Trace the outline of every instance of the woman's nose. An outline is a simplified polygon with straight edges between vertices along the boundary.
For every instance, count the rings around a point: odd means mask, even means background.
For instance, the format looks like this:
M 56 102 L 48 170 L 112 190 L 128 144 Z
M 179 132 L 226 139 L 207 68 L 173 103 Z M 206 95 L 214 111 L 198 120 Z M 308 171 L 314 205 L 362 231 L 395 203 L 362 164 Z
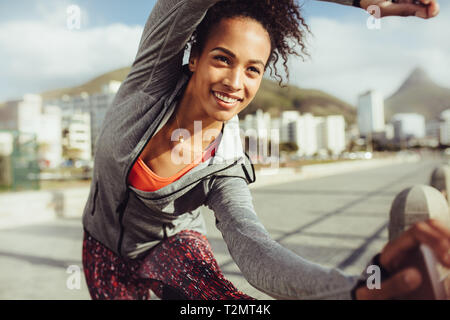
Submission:
M 225 79 L 224 80 L 224 85 L 228 86 L 231 89 L 235 91 L 242 89 L 243 83 L 242 77 L 242 73 L 239 68 L 232 68 L 234 69 L 230 69 Z

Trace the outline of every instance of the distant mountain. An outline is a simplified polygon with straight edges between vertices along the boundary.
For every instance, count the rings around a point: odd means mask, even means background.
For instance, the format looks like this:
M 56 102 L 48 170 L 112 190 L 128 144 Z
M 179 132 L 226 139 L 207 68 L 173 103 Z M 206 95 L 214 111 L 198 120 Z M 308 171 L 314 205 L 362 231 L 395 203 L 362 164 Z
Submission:
M 241 118 L 248 114 L 254 113 L 257 109 L 261 109 L 271 114 L 271 116 L 276 117 L 280 115 L 281 111 L 290 110 L 296 110 L 302 113 L 311 113 L 316 116 L 339 115 L 343 115 L 347 123 L 352 125 L 356 120 L 356 111 L 355 107 L 329 94 L 319 90 L 311 89 L 302 89 L 292 85 L 283 88 L 279 86 L 277 82 L 269 80 L 263 79 L 260 89 L 251 104 L 239 114 Z
M 281 111 L 288 110 L 297 110 L 302 113 L 309 112 L 317 116 L 322 116 L 338 114 L 342 114 L 345 118 L 347 123 L 354 123 L 356 118 L 356 109 L 352 106 L 333 96 L 319 90 L 307 89 L 301 89 L 292 85 L 282 88 L 275 82 L 271 80 L 263 79 L 260 89 L 251 104 L 239 114 L 241 119 L 247 114 L 255 113 L 258 108 L 270 113 L 274 117 L 279 116 Z M 72 88 L 58 89 L 45 92 L 41 94 L 44 100 L 60 98 L 64 95 L 74 96 L 84 92 L 91 94 L 101 91 L 103 86 L 113 80 L 120 81 L 124 81 L 131 68 L 127 67 L 108 72 L 84 84 Z
M 450 89 L 440 86 L 433 81 L 424 70 L 416 67 L 396 92 L 385 101 L 385 110 L 386 120 L 389 121 L 392 116 L 397 113 L 418 113 L 424 115 L 427 120 L 438 119 L 441 112 L 447 109 L 450 109 Z
M 74 96 L 79 95 L 84 92 L 91 94 L 97 93 L 102 91 L 103 86 L 107 84 L 111 81 L 123 81 L 126 77 L 130 71 L 130 67 L 125 67 L 104 74 L 97 77 L 91 80 L 84 84 L 75 87 L 69 88 L 65 88 L 52 90 L 41 93 L 42 98 L 45 100 L 56 99 L 60 98 L 65 95 Z

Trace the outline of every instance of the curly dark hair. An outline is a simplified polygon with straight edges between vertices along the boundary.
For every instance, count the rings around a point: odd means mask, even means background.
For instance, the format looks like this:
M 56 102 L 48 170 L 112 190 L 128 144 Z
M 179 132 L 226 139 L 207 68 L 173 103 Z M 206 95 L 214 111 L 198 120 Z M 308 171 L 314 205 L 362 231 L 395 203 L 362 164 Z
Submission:
M 224 1 L 220 1 L 210 8 L 202 21 L 196 29 L 187 44 L 186 49 L 190 47 L 193 51 L 198 53 L 202 51 L 211 30 L 224 18 L 245 17 L 253 19 L 260 23 L 267 31 L 271 40 L 271 51 L 267 65 L 270 67 L 270 74 L 272 77 L 275 70 L 275 75 L 279 80 L 279 85 L 282 86 L 283 79 L 278 73 L 276 65 L 281 55 L 283 60 L 283 64 L 288 80 L 289 78 L 289 73 L 287 65 L 288 56 L 294 54 L 304 60 L 304 56 L 309 56 L 304 43 L 305 31 L 312 33 L 301 14 L 301 6 L 298 5 L 296 0 L 228 0 Z M 296 43 L 301 47 L 301 54 L 295 50 Z M 288 43 L 290 39 L 294 40 L 293 44 Z

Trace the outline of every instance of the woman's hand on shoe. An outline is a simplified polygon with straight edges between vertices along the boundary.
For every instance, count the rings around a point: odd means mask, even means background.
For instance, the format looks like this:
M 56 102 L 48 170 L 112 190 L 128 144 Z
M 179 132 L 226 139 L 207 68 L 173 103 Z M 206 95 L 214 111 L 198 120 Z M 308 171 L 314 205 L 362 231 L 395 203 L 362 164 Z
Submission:
M 388 271 L 391 276 L 386 280 L 382 282 L 380 289 L 370 289 L 365 286 L 361 286 L 356 290 L 355 295 L 356 299 L 380 299 L 384 300 L 398 298 L 412 292 L 422 284 L 422 277 L 418 269 L 411 267 L 404 269 L 398 268 L 411 252 L 421 244 L 428 246 L 433 252 L 438 261 L 443 267 L 450 268 L 450 229 L 437 220 L 431 219 L 426 221 L 417 223 L 406 231 L 396 239 L 388 243 L 383 249 L 379 260 L 382 267 Z

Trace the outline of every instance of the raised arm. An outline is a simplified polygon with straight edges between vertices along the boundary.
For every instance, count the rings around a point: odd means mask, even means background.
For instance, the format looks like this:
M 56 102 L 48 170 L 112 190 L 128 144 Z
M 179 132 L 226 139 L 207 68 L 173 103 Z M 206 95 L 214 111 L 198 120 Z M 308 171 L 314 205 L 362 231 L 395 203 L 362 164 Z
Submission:
M 245 181 L 240 178 L 215 178 L 207 203 L 208 207 L 214 211 L 216 219 L 216 226 L 220 230 L 232 257 L 248 282 L 256 288 L 275 298 L 284 299 L 351 299 L 350 291 L 357 284 L 357 277 L 345 275 L 339 269 L 326 268 L 306 260 L 293 252 L 285 248 L 272 239 L 257 217 L 252 202 L 251 194 Z
M 148 19 L 143 32 L 139 46 L 138 52 L 130 72 L 123 85 L 123 94 L 138 90 L 142 90 L 157 99 L 162 94 L 172 89 L 180 75 L 184 50 L 185 45 L 197 26 L 201 21 L 209 8 L 220 0 L 159 0 L 155 5 Z
M 371 6 L 378 6 L 380 9 L 380 13 L 381 17 L 390 16 L 415 16 L 426 19 L 434 17 L 439 14 L 439 5 L 437 0 L 317 0 L 320 1 L 332 2 L 345 5 L 360 7 L 366 11 Z

